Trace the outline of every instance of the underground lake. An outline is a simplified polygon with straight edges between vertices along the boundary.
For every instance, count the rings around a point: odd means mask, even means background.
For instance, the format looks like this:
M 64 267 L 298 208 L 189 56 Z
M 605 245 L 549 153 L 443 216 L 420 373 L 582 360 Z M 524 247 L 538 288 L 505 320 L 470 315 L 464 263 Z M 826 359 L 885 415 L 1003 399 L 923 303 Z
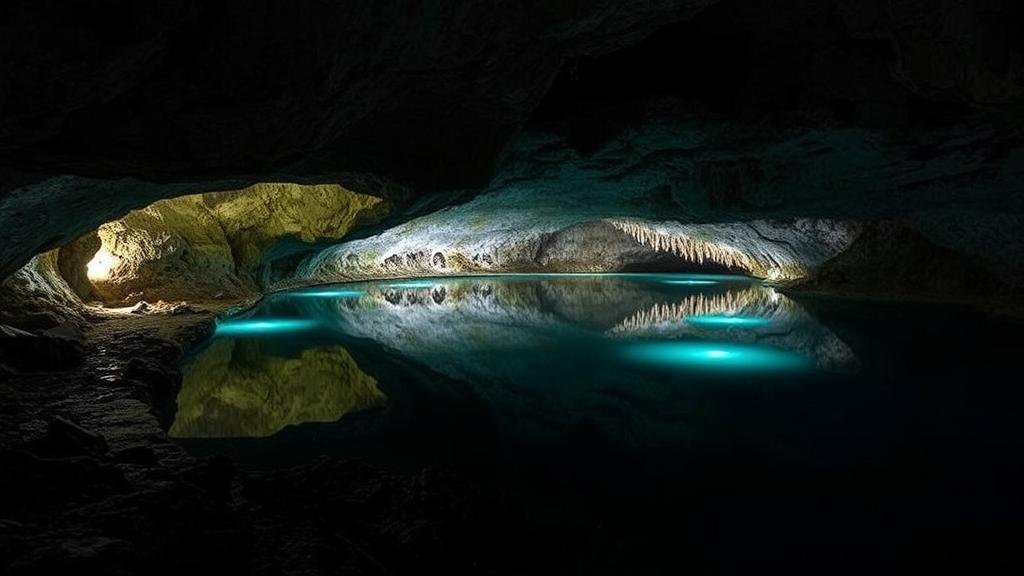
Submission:
M 689 561 L 736 567 L 779 564 L 797 553 L 824 560 L 865 547 L 898 558 L 937 546 L 964 546 L 998 536 L 1024 509 L 1014 486 L 1024 477 L 1004 450 L 1022 439 L 1018 419 L 1024 391 L 1008 382 L 1022 338 L 1017 328 L 957 306 L 792 298 L 759 280 L 742 276 L 699 274 L 511 274 L 346 283 L 268 294 L 252 308 L 221 318 L 213 335 L 186 355 L 172 438 L 198 457 L 225 454 L 244 468 L 279 470 L 328 456 L 359 460 L 409 473 L 427 467 L 450 469 L 513 500 L 519 512 L 557 541 L 541 543 L 590 574 L 632 569 L 656 571 L 682 553 Z M 744 557 L 729 557 L 734 543 L 745 546 Z M 908 545 L 908 533 L 927 539 Z

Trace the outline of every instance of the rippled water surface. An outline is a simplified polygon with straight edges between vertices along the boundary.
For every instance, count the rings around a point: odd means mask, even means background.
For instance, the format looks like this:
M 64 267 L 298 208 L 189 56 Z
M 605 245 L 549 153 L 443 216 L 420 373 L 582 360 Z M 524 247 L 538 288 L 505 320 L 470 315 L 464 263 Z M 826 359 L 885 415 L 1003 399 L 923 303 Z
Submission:
M 905 539 L 912 531 L 959 543 L 992 538 L 1020 526 L 1021 394 L 1011 375 L 1021 333 L 1014 326 L 954 307 L 824 301 L 798 302 L 750 278 L 711 275 L 627 274 L 476 277 L 385 281 L 320 287 L 267 296 L 255 309 L 221 321 L 214 336 L 189 357 L 171 434 L 196 454 L 227 453 L 244 466 L 271 468 L 299 464 L 324 454 L 362 459 L 405 472 L 431 466 L 446 468 L 521 502 L 528 515 L 574 530 L 607 566 L 616 566 L 615 546 L 658 567 L 678 551 L 705 559 L 731 554 L 730 542 L 767 563 L 800 554 L 833 558 L 866 548 L 888 556 L 916 551 Z

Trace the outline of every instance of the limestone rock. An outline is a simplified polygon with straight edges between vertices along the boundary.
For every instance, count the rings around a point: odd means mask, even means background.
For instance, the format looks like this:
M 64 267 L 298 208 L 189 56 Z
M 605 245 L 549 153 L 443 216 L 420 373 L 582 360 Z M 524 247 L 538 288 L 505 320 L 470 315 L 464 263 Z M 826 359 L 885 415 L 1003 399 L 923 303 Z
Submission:
M 82 308 L 82 301 L 63 278 L 57 268 L 57 255 L 55 250 L 34 258 L 16 273 L 0 283 L 0 323 L 8 323 L 27 330 L 44 330 L 56 327 L 66 322 L 82 324 L 86 321 Z
M 99 228 L 102 245 L 93 262 L 100 262 L 91 279 L 95 292 L 108 301 L 136 302 L 140 299 L 209 299 L 236 298 L 259 293 L 258 271 L 269 251 L 284 240 L 293 239 L 305 244 L 340 238 L 354 226 L 371 220 L 381 215 L 384 204 L 379 198 L 352 192 L 338 185 L 304 186 L 289 184 L 259 184 L 243 190 L 182 197 L 158 202 Z
M 950 249 L 937 245 L 905 222 L 886 221 L 869 224 L 861 235 L 847 250 L 824 263 L 813 275 L 794 284 L 795 289 L 800 290 L 890 298 L 910 298 L 986 302 L 993 307 L 1003 301 L 1017 300 L 1016 305 L 1021 305 L 1015 289 L 986 267 L 983 262 L 957 253 Z

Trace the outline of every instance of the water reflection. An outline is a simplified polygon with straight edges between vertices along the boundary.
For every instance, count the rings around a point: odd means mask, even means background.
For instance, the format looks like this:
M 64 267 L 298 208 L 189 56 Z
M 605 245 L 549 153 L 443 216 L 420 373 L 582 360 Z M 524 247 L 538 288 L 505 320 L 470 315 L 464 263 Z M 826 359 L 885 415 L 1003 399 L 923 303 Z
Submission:
M 698 384 L 730 385 L 822 370 L 850 370 L 858 363 L 849 348 L 792 300 L 747 277 L 623 274 L 619 275 L 520 275 L 363 283 L 271 295 L 250 312 L 222 323 L 214 340 L 187 365 L 173 435 L 192 437 L 264 436 L 301 422 L 335 420 L 354 411 L 384 405 L 385 399 L 371 376 L 398 362 L 400 369 L 388 368 L 387 392 L 402 395 L 415 374 L 439 390 L 442 378 L 469 386 L 461 392 L 483 401 L 504 426 L 517 435 L 549 434 L 584 418 L 597 422 L 612 435 L 636 440 L 687 433 L 676 417 L 651 415 L 665 410 L 665 401 Z M 427 394 L 451 394 L 434 389 Z
M 675 367 L 679 366 L 720 371 L 739 371 L 762 372 L 801 369 L 806 367 L 808 359 L 800 355 L 776 348 L 717 342 L 689 342 L 685 341 L 667 342 L 640 342 L 625 349 L 626 357 L 635 361 Z
M 447 366 L 460 365 L 463 373 L 478 359 L 464 352 L 495 350 L 507 352 L 543 348 L 564 352 L 580 346 L 589 351 L 618 347 L 631 340 L 675 341 L 682 339 L 746 343 L 766 348 L 780 348 L 808 359 L 805 365 L 830 370 L 850 369 L 857 365 L 851 350 L 796 303 L 769 287 L 743 277 L 715 276 L 714 285 L 698 287 L 675 283 L 699 279 L 657 275 L 569 275 L 440 280 L 414 287 L 398 289 L 393 285 L 364 285 L 365 297 L 356 300 L 295 303 L 296 311 L 301 317 L 329 319 L 330 328 L 351 336 L 371 339 L 406 355 L 423 359 L 445 357 Z M 521 374 L 500 375 L 483 367 L 480 378 L 506 380 Z
M 249 337 L 278 335 L 283 333 L 307 330 L 316 326 L 316 322 L 310 320 L 266 318 L 250 319 L 230 320 L 218 323 L 215 330 L 215 336 L 245 336 Z
M 313 346 L 293 355 L 263 338 L 255 339 L 251 337 L 240 338 L 218 337 L 189 363 L 184 373 L 182 389 L 178 397 L 178 412 L 170 432 L 172 436 L 180 438 L 257 437 L 270 436 L 287 426 L 311 422 L 332 422 L 351 412 L 383 406 L 386 399 L 373 378 L 361 371 L 347 351 L 342 346 Z
M 621 275 L 439 279 L 328 286 L 266 297 L 258 306 L 223 323 L 301 321 L 288 332 L 218 333 L 188 363 L 173 431 L 181 445 L 197 456 L 224 454 L 240 466 L 276 469 L 305 464 L 321 456 L 363 460 L 418 480 L 424 467 L 454 472 L 475 493 L 489 495 L 537 523 L 502 522 L 501 529 L 540 526 L 539 534 L 568 556 L 579 573 L 653 573 L 681 558 L 726 559 L 739 546 L 775 566 L 778 555 L 846 560 L 866 546 L 887 550 L 904 542 L 908 533 L 932 533 L 929 542 L 975 538 L 979 522 L 993 528 L 978 541 L 1004 541 L 1007 519 L 1021 518 L 1017 456 L 1024 441 L 1020 418 L 1024 399 L 1014 353 L 1024 348 L 1020 324 L 945 305 L 817 300 L 815 311 L 856 347 L 862 366 L 847 346 L 798 303 L 762 284 L 741 278 L 707 278 L 715 284 L 684 283 L 705 277 Z M 821 526 L 848 528 L 843 539 Z

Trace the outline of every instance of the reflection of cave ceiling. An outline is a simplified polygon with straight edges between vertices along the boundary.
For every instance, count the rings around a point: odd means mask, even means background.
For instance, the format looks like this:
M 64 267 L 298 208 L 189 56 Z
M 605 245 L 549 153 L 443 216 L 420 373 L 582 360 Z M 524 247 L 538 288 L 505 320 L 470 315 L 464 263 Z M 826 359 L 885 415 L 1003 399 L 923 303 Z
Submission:
M 771 288 L 741 277 L 705 275 L 699 277 L 713 282 L 713 286 L 673 284 L 679 276 L 651 276 L 634 277 L 627 275 L 572 275 L 463 278 L 428 282 L 422 286 L 415 283 L 374 283 L 353 285 L 363 296 L 338 298 L 298 295 L 295 306 L 304 317 L 337 319 L 334 328 L 350 336 L 372 339 L 392 349 L 422 360 L 441 357 L 458 366 L 457 373 L 485 373 L 479 380 L 497 379 L 521 383 L 535 380 L 528 375 L 495 373 L 478 354 L 510 347 L 534 347 L 539 333 L 582 330 L 616 339 L 665 339 L 721 337 L 726 332 L 732 341 L 755 342 L 801 353 L 823 369 L 849 369 L 857 365 L 849 348 L 798 304 Z M 762 319 L 766 324 L 739 331 L 723 326 L 695 324 L 691 319 L 724 314 L 734 317 Z M 288 292 L 281 299 L 297 298 Z M 490 328 L 496 324 L 503 328 L 499 331 Z
M 510 427 L 527 436 L 565 429 L 582 418 L 601 423 L 628 420 L 633 442 L 641 436 L 667 438 L 689 433 L 677 418 L 661 418 L 655 408 L 664 398 L 692 384 L 705 366 L 673 366 L 671 378 L 657 368 L 618 360 L 638 349 L 668 345 L 753 350 L 800 360 L 800 368 L 787 376 L 795 378 L 810 365 L 817 370 L 844 372 L 858 369 L 858 359 L 847 345 L 796 302 L 769 287 L 742 277 L 722 275 L 572 275 L 523 275 L 405 281 L 375 281 L 268 295 L 258 306 L 241 316 L 226 320 L 219 327 L 216 343 L 232 338 L 251 347 L 265 340 L 263 352 L 273 357 L 272 342 L 283 349 L 269 363 L 285 363 L 303 347 L 329 342 L 349 347 L 365 369 L 375 366 L 372 356 L 382 350 L 464 384 Z M 214 402 L 207 414 L 196 411 L 194 426 L 222 422 Z M 218 348 L 203 350 L 189 371 L 208 364 Z M 561 359 L 553 361 L 548 352 L 556 340 Z M 687 278 L 702 280 L 711 284 L 679 284 Z M 709 369 L 728 371 L 737 367 L 720 364 Z M 230 381 L 237 387 L 248 378 L 242 375 Z M 600 363 L 601 369 L 588 371 L 581 366 Z M 360 344 L 373 341 L 378 347 L 368 349 Z M 200 382 L 187 371 L 186 382 Z M 736 325 L 746 319 L 751 325 Z

